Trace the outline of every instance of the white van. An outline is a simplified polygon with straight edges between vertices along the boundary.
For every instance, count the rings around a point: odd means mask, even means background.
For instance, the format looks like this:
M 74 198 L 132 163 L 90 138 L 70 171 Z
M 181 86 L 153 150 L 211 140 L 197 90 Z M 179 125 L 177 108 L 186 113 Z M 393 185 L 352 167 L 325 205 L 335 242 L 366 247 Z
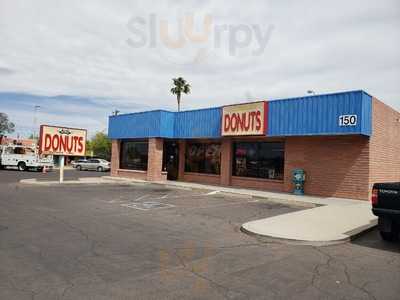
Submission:
M 40 171 L 45 167 L 50 169 L 54 167 L 53 155 L 39 156 L 37 149 L 33 147 L 18 145 L 0 145 L 0 168 L 9 167 L 17 167 L 19 171 L 24 171 L 31 168 Z

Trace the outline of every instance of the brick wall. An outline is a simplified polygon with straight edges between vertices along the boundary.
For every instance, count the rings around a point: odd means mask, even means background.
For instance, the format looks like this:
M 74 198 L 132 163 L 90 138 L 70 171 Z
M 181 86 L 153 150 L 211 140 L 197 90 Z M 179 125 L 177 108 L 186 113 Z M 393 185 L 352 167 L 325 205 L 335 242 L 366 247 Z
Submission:
M 284 182 L 282 181 L 271 180 L 265 179 L 254 178 L 240 177 L 232 176 L 231 181 L 231 185 L 235 187 L 239 187 L 246 188 L 256 189 L 272 191 L 283 192 L 284 190 Z
M 120 177 L 129 178 L 140 180 L 147 180 L 147 173 L 146 171 L 136 170 L 118 169 L 115 174 L 111 176 L 116 176 Z
M 229 138 L 223 138 L 221 142 L 221 180 L 220 184 L 225 186 L 229 186 L 231 184 L 232 164 L 233 155 L 232 154 L 232 140 Z
M 161 181 L 166 180 L 166 173 L 162 172 L 163 152 L 163 146 L 164 140 L 160 138 L 150 138 L 148 141 L 148 161 L 147 176 L 147 180 L 152 181 Z
M 184 173 L 183 181 L 191 182 L 195 182 L 200 183 L 212 185 L 220 185 L 220 176 L 218 175 L 212 174 L 192 173 Z
M 120 164 L 119 160 L 120 152 L 120 141 L 118 140 L 112 140 L 111 153 L 111 176 L 118 176 L 117 171 L 119 168 L 119 164 Z
M 376 99 L 374 97 L 372 101 L 373 113 L 373 131 L 370 142 L 370 185 L 376 182 L 400 182 L 400 113 Z
M 303 168 L 306 172 L 305 194 L 314 195 L 332 197 L 338 197 L 368 200 L 369 166 L 369 138 L 362 136 L 338 136 L 336 137 L 287 137 L 285 145 L 285 191 L 290 192 L 293 190 L 292 177 L 292 170 L 296 168 Z

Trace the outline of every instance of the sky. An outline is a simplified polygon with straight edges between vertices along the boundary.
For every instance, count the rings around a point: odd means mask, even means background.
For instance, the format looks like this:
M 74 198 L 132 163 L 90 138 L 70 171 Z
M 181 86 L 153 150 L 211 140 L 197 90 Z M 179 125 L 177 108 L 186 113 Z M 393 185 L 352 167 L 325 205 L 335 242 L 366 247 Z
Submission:
M 172 78 L 182 76 L 192 85 L 192 93 L 182 97 L 182 109 L 189 109 L 245 102 L 251 100 L 269 100 L 306 95 L 309 89 L 318 94 L 362 89 L 400 111 L 400 2 L 396 0 L 355 0 L 317 1 L 305 0 L 193 1 L 187 0 L 157 1 L 43 0 L 30 1 L 0 0 L 0 111 L 7 113 L 16 126 L 15 136 L 26 137 L 38 128 L 38 124 L 46 124 L 87 128 L 90 135 L 98 131 L 107 132 L 108 116 L 116 109 L 123 113 L 162 108 L 176 111 L 176 99 L 170 92 Z

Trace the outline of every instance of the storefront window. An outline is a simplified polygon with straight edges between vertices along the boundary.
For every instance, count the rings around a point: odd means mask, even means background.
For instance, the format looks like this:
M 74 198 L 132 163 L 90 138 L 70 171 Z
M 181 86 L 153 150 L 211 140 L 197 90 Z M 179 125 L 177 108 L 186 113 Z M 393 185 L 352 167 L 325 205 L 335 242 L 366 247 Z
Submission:
M 236 176 L 247 177 L 262 178 L 278 180 L 283 180 L 284 172 L 284 143 L 270 142 L 235 142 L 233 145 L 234 156 L 233 161 L 233 175 Z
M 214 143 L 189 143 L 186 148 L 185 163 L 185 171 L 188 172 L 215 174 L 220 175 L 220 144 Z
M 123 169 L 143 170 L 145 171 L 147 170 L 148 154 L 148 141 L 123 141 L 121 143 L 120 164 L 120 168 Z

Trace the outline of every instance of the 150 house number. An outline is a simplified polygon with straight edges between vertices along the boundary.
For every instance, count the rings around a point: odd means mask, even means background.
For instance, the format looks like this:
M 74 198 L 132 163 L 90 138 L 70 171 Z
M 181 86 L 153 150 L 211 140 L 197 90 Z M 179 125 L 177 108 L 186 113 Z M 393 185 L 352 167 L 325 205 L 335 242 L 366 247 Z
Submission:
M 343 127 L 352 126 L 356 126 L 357 124 L 357 115 L 343 115 L 339 116 L 339 126 Z

